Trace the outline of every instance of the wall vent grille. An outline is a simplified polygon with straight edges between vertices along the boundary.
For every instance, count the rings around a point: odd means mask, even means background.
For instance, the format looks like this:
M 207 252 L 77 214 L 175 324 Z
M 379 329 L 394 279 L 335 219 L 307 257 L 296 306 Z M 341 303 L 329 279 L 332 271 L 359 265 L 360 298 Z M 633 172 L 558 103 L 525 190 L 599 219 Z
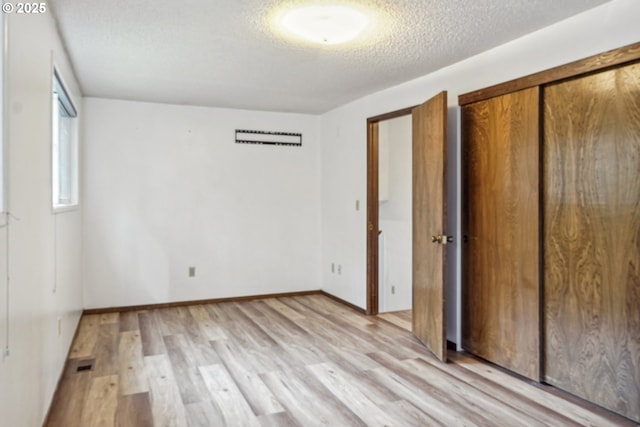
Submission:
M 251 130 L 235 130 L 235 142 L 241 144 L 279 145 L 282 146 L 302 146 L 302 133 L 278 132 Z

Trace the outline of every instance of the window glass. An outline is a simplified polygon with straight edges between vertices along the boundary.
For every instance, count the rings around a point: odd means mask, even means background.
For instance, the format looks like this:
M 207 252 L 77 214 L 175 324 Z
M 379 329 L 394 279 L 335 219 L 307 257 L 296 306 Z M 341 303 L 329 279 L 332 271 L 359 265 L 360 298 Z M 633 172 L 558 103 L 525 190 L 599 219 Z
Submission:
M 57 71 L 54 74 L 52 105 L 52 158 L 53 162 L 52 169 L 53 174 L 52 181 L 53 204 L 54 208 L 60 208 L 78 205 L 77 164 L 77 113 Z

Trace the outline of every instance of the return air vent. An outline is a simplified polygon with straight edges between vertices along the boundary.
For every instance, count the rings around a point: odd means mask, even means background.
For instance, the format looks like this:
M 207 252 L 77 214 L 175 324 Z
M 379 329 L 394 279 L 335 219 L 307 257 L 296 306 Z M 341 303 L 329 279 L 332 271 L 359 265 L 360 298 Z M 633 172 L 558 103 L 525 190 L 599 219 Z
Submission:
M 88 359 L 90 360 L 85 360 L 79 361 L 77 365 L 76 372 L 80 372 L 91 371 L 93 370 L 93 365 L 95 361 L 95 359 Z
M 278 132 L 263 131 L 251 130 L 235 130 L 235 142 L 242 144 L 280 145 L 283 146 L 302 146 L 302 133 Z

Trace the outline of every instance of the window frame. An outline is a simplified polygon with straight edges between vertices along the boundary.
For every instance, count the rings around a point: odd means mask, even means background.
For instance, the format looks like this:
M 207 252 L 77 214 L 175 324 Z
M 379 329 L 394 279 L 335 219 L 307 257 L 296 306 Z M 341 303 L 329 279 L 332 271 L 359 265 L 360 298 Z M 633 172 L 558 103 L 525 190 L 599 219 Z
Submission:
M 52 68 L 51 107 L 51 192 L 52 209 L 55 213 L 78 209 L 79 205 L 79 187 L 78 122 L 79 114 L 59 69 L 54 63 Z M 60 155 L 62 149 L 66 149 L 66 166 L 68 170 L 65 174 L 68 181 L 64 199 L 62 198 L 60 181 L 62 162 Z M 67 141 L 60 141 L 60 123 L 63 118 L 68 118 Z

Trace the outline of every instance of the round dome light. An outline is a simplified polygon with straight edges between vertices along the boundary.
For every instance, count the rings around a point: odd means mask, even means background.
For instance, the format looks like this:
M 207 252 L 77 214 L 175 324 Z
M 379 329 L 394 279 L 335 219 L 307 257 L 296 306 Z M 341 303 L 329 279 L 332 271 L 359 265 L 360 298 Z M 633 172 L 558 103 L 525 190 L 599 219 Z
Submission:
M 306 40 L 323 44 L 341 44 L 355 39 L 366 27 L 369 21 L 367 15 L 350 7 L 342 5 L 311 5 L 290 10 L 283 14 L 281 24 L 291 33 Z

